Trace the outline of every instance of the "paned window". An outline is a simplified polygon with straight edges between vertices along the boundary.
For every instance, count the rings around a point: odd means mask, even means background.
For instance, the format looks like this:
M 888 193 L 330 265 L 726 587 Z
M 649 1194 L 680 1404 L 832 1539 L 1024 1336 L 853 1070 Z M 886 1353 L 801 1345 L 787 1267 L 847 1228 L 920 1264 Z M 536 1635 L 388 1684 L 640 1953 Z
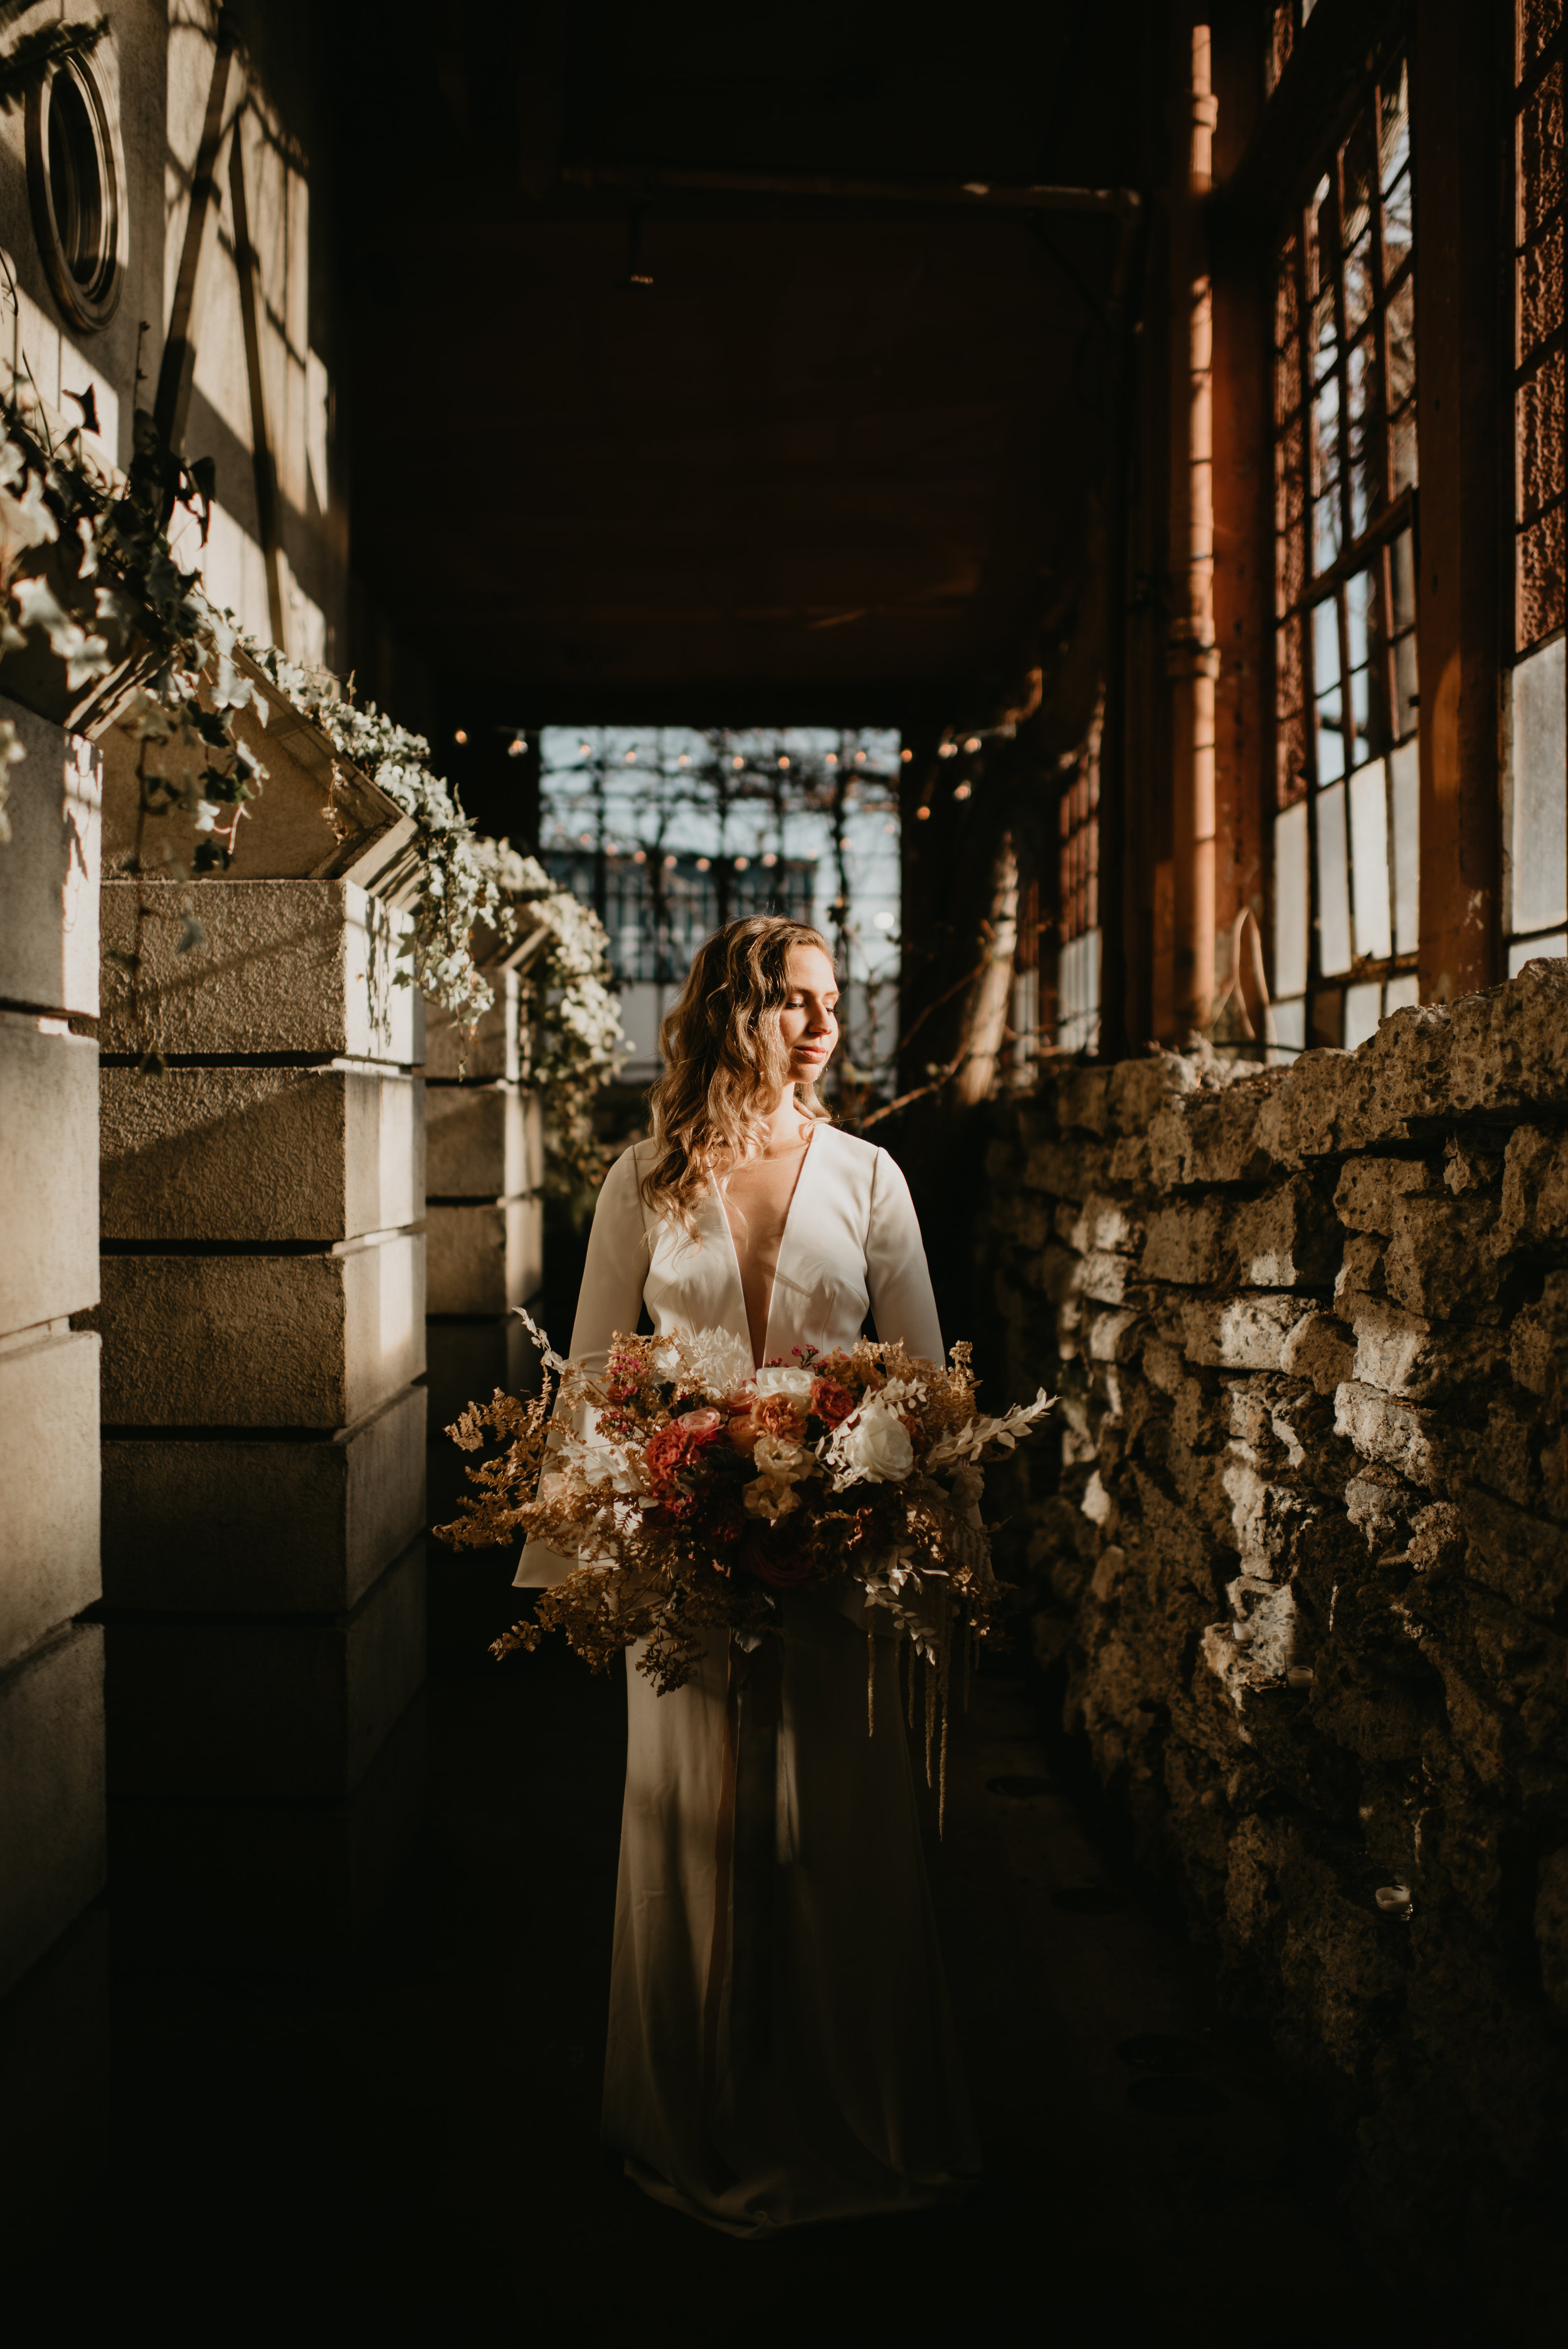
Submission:
M 1274 1017 L 1282 1046 L 1363 1041 L 1387 1010 L 1416 999 L 1418 815 L 1414 529 L 1417 465 L 1412 175 L 1406 66 L 1398 58 L 1371 78 L 1304 212 L 1292 221 L 1276 252 L 1274 337 L 1276 821 L 1275 824 Z
M 1564 178 L 1564 39 L 1562 0 L 1515 0 L 1511 143 L 1512 326 L 1509 363 L 1512 387 L 1514 444 L 1511 656 L 1506 683 L 1506 919 L 1511 972 L 1533 956 L 1568 953 L 1568 787 L 1565 783 L 1564 671 L 1565 567 L 1568 564 L 1564 501 L 1565 367 L 1563 296 Z
M 1057 1046 L 1068 1050 L 1098 1050 L 1100 1000 L 1099 848 L 1100 721 L 1099 714 L 1059 794 L 1059 890 L 1057 1026 Z

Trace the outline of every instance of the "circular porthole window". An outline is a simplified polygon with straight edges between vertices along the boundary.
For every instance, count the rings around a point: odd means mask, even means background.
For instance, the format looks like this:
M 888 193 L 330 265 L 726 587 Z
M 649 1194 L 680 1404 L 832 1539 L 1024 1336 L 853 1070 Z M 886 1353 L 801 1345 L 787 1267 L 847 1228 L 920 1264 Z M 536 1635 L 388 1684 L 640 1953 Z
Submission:
M 127 222 L 124 166 L 115 112 L 91 58 L 67 58 L 29 93 L 26 113 L 26 146 L 29 189 L 38 241 L 53 293 L 63 314 L 75 326 L 91 332 L 107 325 L 118 306 L 124 270 Z

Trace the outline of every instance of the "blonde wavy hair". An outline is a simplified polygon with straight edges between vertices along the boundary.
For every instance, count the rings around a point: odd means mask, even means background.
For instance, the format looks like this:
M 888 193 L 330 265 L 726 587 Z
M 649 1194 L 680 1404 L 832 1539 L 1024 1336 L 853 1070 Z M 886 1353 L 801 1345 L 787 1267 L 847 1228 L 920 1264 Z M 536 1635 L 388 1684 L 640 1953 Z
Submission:
M 647 1206 L 695 1235 L 696 1204 L 732 1168 L 761 1152 L 769 1134 L 768 1122 L 758 1104 L 788 1081 L 788 1057 L 780 1037 L 780 1013 L 790 993 L 787 965 L 791 947 L 814 946 L 832 961 L 827 940 L 814 928 L 782 916 L 757 915 L 733 922 L 709 938 L 696 953 L 681 996 L 662 1022 L 659 1040 L 665 1070 L 650 1094 L 655 1162 L 640 1185 Z M 830 1113 L 809 1081 L 797 1086 L 797 1106 L 810 1119 L 828 1119 Z

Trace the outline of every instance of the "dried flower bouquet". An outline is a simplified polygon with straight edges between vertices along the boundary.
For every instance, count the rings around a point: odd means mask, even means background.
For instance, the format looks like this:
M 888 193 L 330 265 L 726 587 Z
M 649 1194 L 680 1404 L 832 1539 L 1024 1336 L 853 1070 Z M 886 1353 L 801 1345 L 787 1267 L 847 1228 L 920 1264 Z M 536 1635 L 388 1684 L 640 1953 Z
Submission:
M 944 1697 L 954 1642 L 985 1637 L 1002 1598 L 980 1509 L 985 1463 L 1004 1457 L 1051 1406 L 1046 1393 L 995 1418 L 976 1413 L 968 1345 L 955 1345 L 946 1367 L 909 1356 L 902 1345 L 870 1342 L 754 1368 L 747 1347 L 727 1331 L 614 1339 L 604 1371 L 594 1375 L 558 1356 L 528 1315 L 521 1314 L 544 1360 L 543 1392 L 527 1402 L 502 1393 L 466 1411 L 449 1433 L 468 1452 L 496 1439 L 507 1448 L 466 1474 L 479 1490 L 440 1536 L 456 1547 L 533 1538 L 581 1561 L 491 1651 L 499 1656 L 536 1647 L 545 1629 L 557 1628 L 596 1670 L 635 1641 L 646 1643 L 638 1663 L 662 1694 L 687 1682 L 702 1655 L 701 1631 L 727 1628 L 748 1646 L 782 1625 L 779 1594 L 793 1588 L 851 1583 L 930 1668 L 928 1714 Z

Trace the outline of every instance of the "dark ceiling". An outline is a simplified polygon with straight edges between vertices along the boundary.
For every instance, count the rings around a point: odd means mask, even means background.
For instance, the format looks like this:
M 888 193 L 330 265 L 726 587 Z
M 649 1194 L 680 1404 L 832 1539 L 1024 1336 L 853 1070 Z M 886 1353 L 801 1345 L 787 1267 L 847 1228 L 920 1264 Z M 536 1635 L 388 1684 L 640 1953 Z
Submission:
M 740 723 L 945 719 L 1016 695 L 1043 635 L 1069 626 L 1106 465 L 1108 412 L 1123 329 L 1112 295 L 1134 257 L 1136 212 L 1120 203 L 1019 205 L 1011 191 L 1040 183 L 1114 191 L 1145 181 L 1142 7 L 984 4 L 961 9 L 838 5 L 530 10 L 471 5 L 420 17 L 351 5 L 341 19 L 366 98 L 346 123 L 338 174 L 356 353 L 352 408 L 356 567 L 384 620 L 429 664 L 443 692 L 485 693 L 520 720 L 653 719 Z

